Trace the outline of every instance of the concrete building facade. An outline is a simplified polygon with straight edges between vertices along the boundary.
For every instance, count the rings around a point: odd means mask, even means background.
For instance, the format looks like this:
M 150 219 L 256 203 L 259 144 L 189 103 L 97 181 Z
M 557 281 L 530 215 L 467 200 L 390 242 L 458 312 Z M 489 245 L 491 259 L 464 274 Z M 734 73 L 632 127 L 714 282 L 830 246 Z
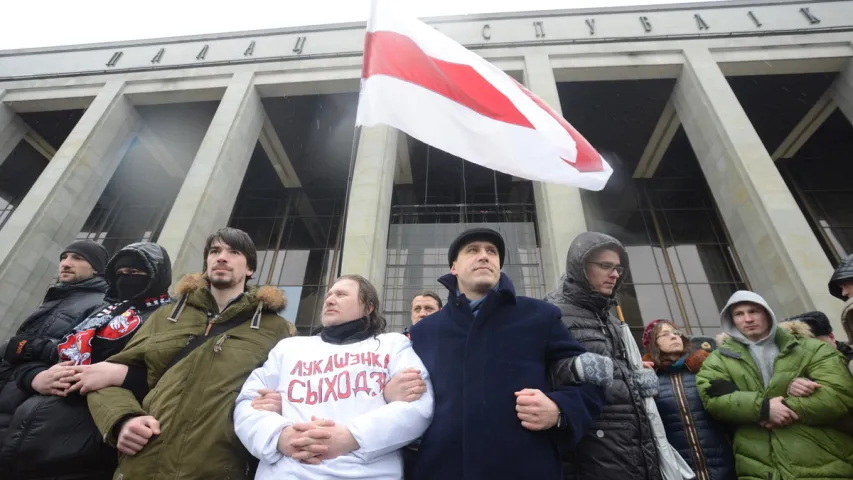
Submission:
M 781 317 L 815 309 L 828 313 L 838 331 L 841 303 L 828 294 L 826 285 L 835 263 L 853 251 L 853 235 L 842 208 L 849 193 L 843 181 L 843 158 L 853 113 L 853 0 L 823 1 L 754 0 L 641 7 L 484 15 L 429 20 L 430 24 L 508 72 L 560 112 L 612 160 L 616 173 L 603 193 L 519 180 L 463 162 L 388 127 L 352 129 L 361 72 L 363 23 L 0 52 L 0 339 L 11 335 L 55 276 L 60 248 L 76 238 L 96 238 L 112 251 L 135 240 L 159 241 L 173 257 L 175 277 L 200 269 L 205 236 L 227 224 L 248 230 L 259 245 L 260 265 L 254 281 L 281 286 L 292 299 L 285 315 L 306 332 L 316 321 L 324 292 L 338 270 L 365 275 L 380 288 L 392 328 L 406 326 L 408 297 L 418 290 L 437 287 L 436 278 L 446 271 L 446 247 L 457 232 L 472 224 L 491 224 L 506 234 L 512 249 L 507 269 L 523 294 L 541 296 L 558 285 L 571 239 L 587 229 L 607 231 L 627 244 L 632 262 L 631 277 L 622 301 L 634 329 L 659 317 L 673 318 L 694 334 L 715 332 L 719 305 L 736 288 L 750 288 L 764 295 Z

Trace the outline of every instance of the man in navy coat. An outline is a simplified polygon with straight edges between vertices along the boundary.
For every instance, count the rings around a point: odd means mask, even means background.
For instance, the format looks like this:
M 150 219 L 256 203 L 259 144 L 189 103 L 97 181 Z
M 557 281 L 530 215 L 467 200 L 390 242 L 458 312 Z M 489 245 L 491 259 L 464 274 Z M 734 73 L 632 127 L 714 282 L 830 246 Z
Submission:
M 562 479 L 560 453 L 574 447 L 586 431 L 593 426 L 604 401 L 604 388 L 591 383 L 567 382 L 564 376 L 554 377 L 554 371 L 574 371 L 575 380 L 600 366 L 571 335 L 561 321 L 560 310 L 544 301 L 516 295 L 511 279 L 500 271 L 505 257 L 505 243 L 499 233 L 490 229 L 478 228 L 464 232 L 451 244 L 448 254 L 451 273 L 438 280 L 449 290 L 448 303 L 427 321 L 417 323 L 411 330 L 413 345 L 433 379 L 435 402 L 434 420 L 422 438 L 420 449 L 412 469 L 412 480 L 474 480 L 521 479 L 558 480 Z

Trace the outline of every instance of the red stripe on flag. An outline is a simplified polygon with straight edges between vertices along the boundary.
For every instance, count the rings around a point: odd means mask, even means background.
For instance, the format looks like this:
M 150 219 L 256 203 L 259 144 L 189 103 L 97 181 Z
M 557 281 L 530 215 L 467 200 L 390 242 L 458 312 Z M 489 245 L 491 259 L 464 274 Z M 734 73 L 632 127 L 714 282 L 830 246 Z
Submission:
M 527 118 L 521 113 L 509 99 L 469 65 L 451 63 L 430 57 L 410 38 L 395 32 L 381 31 L 367 33 L 365 40 L 365 54 L 362 79 L 375 75 L 385 75 L 409 82 L 441 95 L 491 119 L 528 128 L 534 128 Z
M 366 33 L 362 78 L 366 79 L 374 75 L 386 75 L 417 85 L 447 98 L 491 119 L 532 129 L 536 129 L 507 97 L 469 65 L 452 63 L 429 57 L 410 37 L 394 32 L 381 31 Z M 581 172 L 603 171 L 601 159 L 593 147 L 564 119 L 541 100 L 521 85 L 515 82 L 537 105 L 558 121 L 576 143 L 577 159 L 575 163 L 562 159 L 569 165 Z
M 603 171 L 604 169 L 601 157 L 591 144 L 569 123 L 542 100 L 516 81 L 517 85 L 527 96 L 556 120 L 568 133 L 575 143 L 577 152 L 576 159 L 574 163 L 564 158 L 561 159 L 581 172 L 594 172 Z

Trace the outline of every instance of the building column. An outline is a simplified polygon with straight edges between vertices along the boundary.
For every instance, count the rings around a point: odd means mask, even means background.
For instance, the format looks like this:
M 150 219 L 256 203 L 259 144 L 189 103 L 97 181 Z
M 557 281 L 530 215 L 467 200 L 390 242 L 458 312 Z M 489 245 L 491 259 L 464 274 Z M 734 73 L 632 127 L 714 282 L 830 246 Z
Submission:
M 559 279 L 565 272 L 565 262 L 569 247 L 574 238 L 587 230 L 579 188 L 533 181 L 534 193 L 541 246 L 541 264 L 545 282 L 546 292 L 556 288 Z M 555 78 L 548 54 L 543 54 L 525 55 L 525 83 L 528 89 L 538 96 L 561 116 L 562 111 Z
M 123 96 L 124 82 L 116 81 L 106 83 L 11 217 L 0 232 L 0 339 L 7 338 L 14 332 L 29 312 L 41 303 L 47 284 L 56 276 L 60 250 L 75 239 L 137 133 L 141 127 L 141 120 L 135 109 Z
M 343 246 L 341 274 L 359 274 L 371 281 L 381 296 L 383 293 L 387 256 L 387 246 L 393 187 L 397 158 L 399 133 L 396 129 L 385 126 L 362 127 L 349 196 Z
M 2 99 L 4 91 L 0 89 L 0 164 L 1 166 L 23 138 L 28 129 L 24 121 L 18 116 L 14 110 L 2 103 Z
M 157 242 L 171 254 L 174 286 L 184 274 L 201 271 L 203 264 L 203 254 L 205 239 L 213 232 L 227 226 L 249 162 L 257 142 L 264 119 L 264 112 L 260 97 L 254 85 L 254 75 L 250 72 L 235 74 L 225 92 L 197 152 Z
M 834 82 L 830 89 L 832 93 L 832 98 L 834 102 L 849 121 L 853 124 L 853 61 L 850 61 L 845 69 L 841 72 Z
M 692 48 L 684 51 L 685 63 L 673 93 L 674 105 L 693 148 L 753 289 L 767 300 L 779 318 L 813 310 L 827 312 L 836 331 L 842 331 L 839 319 L 842 304 L 828 294 L 827 283 L 833 270 L 818 241 L 722 72 L 707 49 Z

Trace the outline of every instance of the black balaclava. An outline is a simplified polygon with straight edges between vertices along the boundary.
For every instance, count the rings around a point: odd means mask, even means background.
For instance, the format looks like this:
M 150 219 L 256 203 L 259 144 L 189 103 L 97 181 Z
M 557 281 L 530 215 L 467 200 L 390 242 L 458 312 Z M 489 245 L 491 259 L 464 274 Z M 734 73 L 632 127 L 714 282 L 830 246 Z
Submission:
M 140 270 L 146 272 L 146 275 L 117 274 L 115 282 L 119 300 L 125 301 L 134 299 L 144 293 L 149 286 L 152 280 L 149 269 L 141 255 L 129 252 L 117 259 L 113 267 L 117 273 L 120 268 L 128 267 Z

